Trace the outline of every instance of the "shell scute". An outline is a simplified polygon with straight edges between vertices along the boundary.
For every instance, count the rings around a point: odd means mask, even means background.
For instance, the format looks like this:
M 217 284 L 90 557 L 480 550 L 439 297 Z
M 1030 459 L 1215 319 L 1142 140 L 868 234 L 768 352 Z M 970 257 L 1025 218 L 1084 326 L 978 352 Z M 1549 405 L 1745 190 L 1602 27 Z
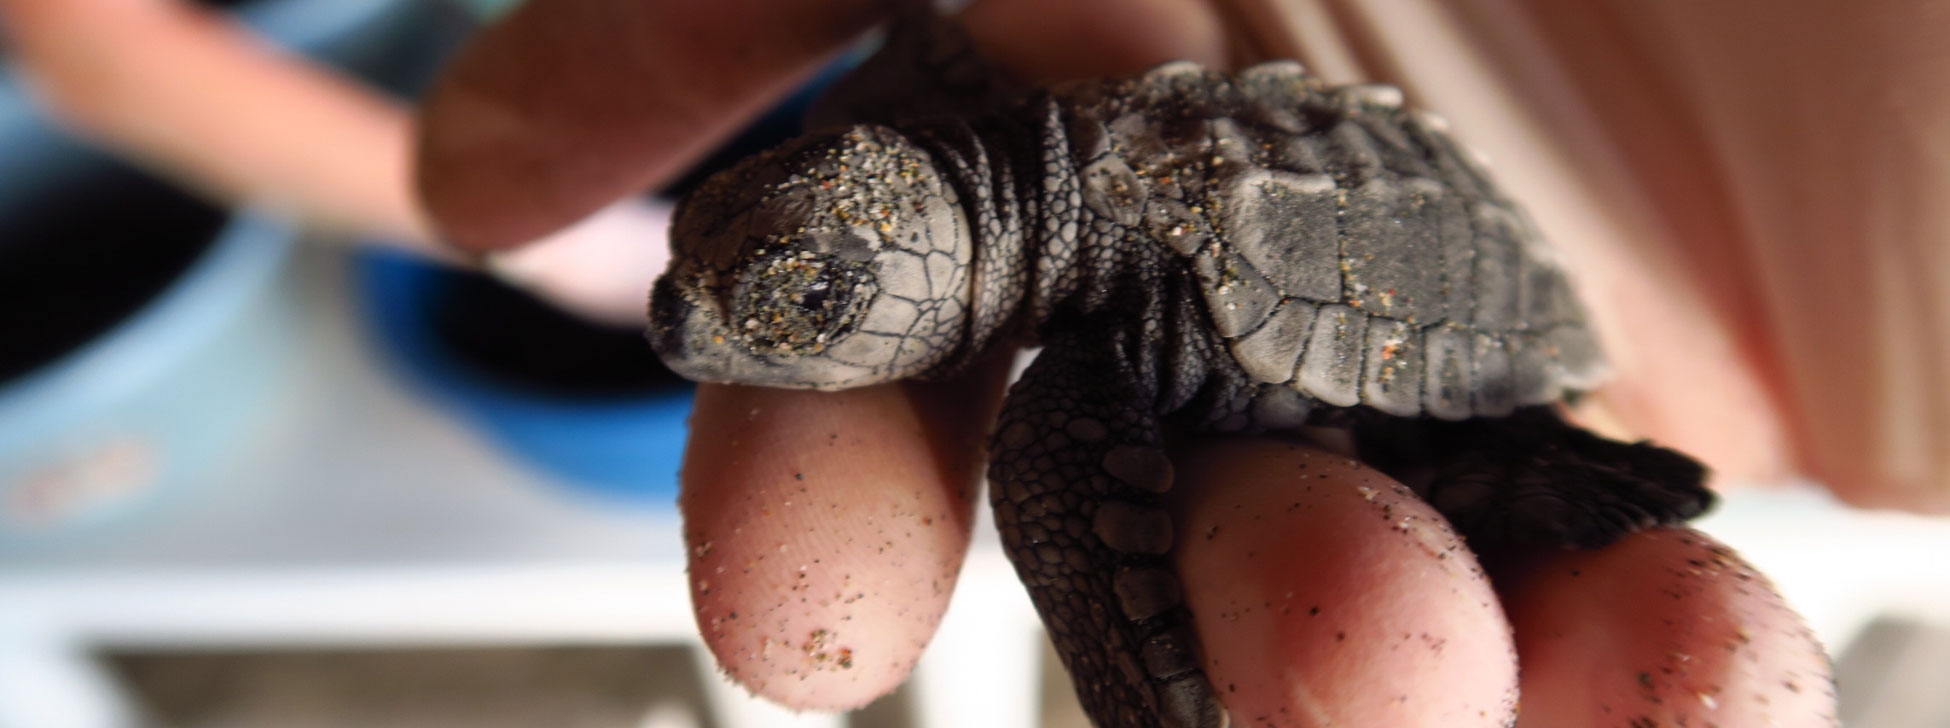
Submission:
M 1563 269 L 1525 214 L 1496 190 L 1478 159 L 1449 136 L 1446 121 L 1402 106 L 1398 91 L 1383 87 L 1330 87 L 1293 62 L 1256 65 L 1234 76 L 1174 63 L 1137 78 L 1063 92 L 1071 128 L 1088 141 L 1078 152 L 1090 210 L 1170 250 L 1190 270 L 1215 333 L 1249 381 L 1286 385 L 1328 406 L 1368 405 L 1389 413 L 1457 418 L 1501 414 L 1597 384 L 1605 362 Z

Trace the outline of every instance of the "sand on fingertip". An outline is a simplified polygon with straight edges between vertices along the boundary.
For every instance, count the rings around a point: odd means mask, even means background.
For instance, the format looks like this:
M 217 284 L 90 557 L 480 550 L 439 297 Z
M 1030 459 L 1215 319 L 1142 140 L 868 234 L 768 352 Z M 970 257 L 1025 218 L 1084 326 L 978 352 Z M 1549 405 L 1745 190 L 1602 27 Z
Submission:
M 1437 513 L 1399 484 L 1341 455 L 1269 439 L 1210 440 L 1173 454 L 1179 466 L 1177 560 L 1200 637 L 1208 676 L 1231 712 L 1232 726 L 1392 726 L 1401 728 L 1507 726 L 1514 709 L 1517 670 L 1511 635 L 1495 595 L 1473 556 Z
M 939 624 L 969 541 L 977 451 L 971 432 L 948 435 L 927 428 L 938 420 L 922 415 L 926 407 L 908 387 L 893 385 L 826 394 L 708 385 L 700 388 L 683 475 L 683 498 L 691 593 L 702 636 L 727 676 L 761 696 L 797 710 L 844 710 L 859 707 L 893 690 L 907 676 Z M 967 448 L 936 447 L 943 440 L 965 442 Z
M 1638 533 L 1603 551 L 1570 551 L 1548 555 L 1499 575 L 1524 665 L 1522 726 L 1558 728 L 1625 725 L 1817 727 L 1837 725 L 1831 667 L 1817 640 L 1767 580 L 1725 546 L 1694 530 L 1673 528 Z

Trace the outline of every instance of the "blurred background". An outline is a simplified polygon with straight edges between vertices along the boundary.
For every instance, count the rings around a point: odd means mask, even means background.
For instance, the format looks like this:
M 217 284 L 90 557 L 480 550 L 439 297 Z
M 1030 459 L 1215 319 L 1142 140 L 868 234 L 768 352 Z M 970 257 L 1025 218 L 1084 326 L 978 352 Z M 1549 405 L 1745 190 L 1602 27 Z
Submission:
M 622 258 L 642 270 L 621 305 L 530 295 L 560 263 L 516 258 L 497 276 L 432 261 L 443 253 L 406 234 L 299 222 L 304 205 L 229 207 L 235 190 L 185 186 L 144 172 L 158 161 L 96 144 L 128 133 L 88 123 L 98 109 L 59 92 L 72 78 L 24 73 L 0 47 L 0 456 L 0 727 L 105 728 L 128 726 L 798 726 L 954 724 L 916 719 L 919 704 L 986 725 L 1014 695 L 1017 724 L 1031 724 L 1046 691 L 1074 713 L 1067 688 L 1043 690 L 1042 643 L 1027 603 L 991 542 L 970 571 L 955 621 L 971 621 L 929 661 L 949 664 L 856 716 L 798 716 L 753 699 L 720 679 L 694 634 L 674 503 L 691 386 L 663 369 L 641 339 L 641 300 L 661 261 Z M 277 61 L 306 59 L 271 77 L 185 82 L 186 108 L 158 106 L 194 127 L 211 111 L 247 125 L 235 136 L 191 140 L 269 169 L 291 164 L 248 135 L 253 128 L 300 128 L 323 116 L 394 123 L 458 45 L 505 3 L 428 0 L 243 0 L 202 5 L 279 48 Z M 793 134 L 812 88 L 784 102 L 658 197 L 641 199 L 553 247 L 600 251 L 659 248 L 669 200 L 711 169 Z M 279 172 L 195 168 L 185 178 L 276 189 Z M 397 138 L 313 132 L 324 156 L 359 158 L 355 145 Z M 234 89 L 255 83 L 324 89 L 282 104 Z
M 65 127 L 88 109 L 13 68 L 0 44 L 0 728 L 116 728 L 124 726 L 539 726 L 639 727 L 1083 725 L 1026 602 L 985 526 L 942 632 L 912 681 L 895 694 L 851 716 L 789 715 L 723 683 L 698 643 L 689 611 L 674 498 L 691 388 L 660 367 L 638 335 L 640 288 L 624 304 L 535 297 L 562 268 L 549 261 L 513 260 L 500 277 L 461 271 L 410 234 L 298 224 L 293 205 L 231 206 L 222 184 L 189 188 L 142 172 L 157 166 L 90 143 L 116 130 Z M 1950 565 L 1889 564 L 1874 553 L 1950 553 L 1950 527 L 1919 517 L 1844 511 L 1810 488 L 1738 492 L 1704 525 L 1775 578 L 1839 659 L 1844 717 L 1851 727 L 1950 726 Z M 204 4 L 304 62 L 279 79 L 324 85 L 394 123 L 451 51 L 507 3 L 428 0 L 242 0 Z M 765 117 L 661 196 L 629 201 L 570 233 L 556 249 L 661 248 L 657 240 L 613 236 L 655 234 L 673 195 L 704 171 L 789 135 L 817 83 Z M 188 96 L 182 112 L 250 121 L 281 108 L 232 95 Z M 236 145 L 246 179 L 256 171 L 248 138 L 189 139 L 189 144 Z M 320 155 L 358 157 L 325 134 Z M 651 254 L 636 261 L 645 284 L 661 265 Z

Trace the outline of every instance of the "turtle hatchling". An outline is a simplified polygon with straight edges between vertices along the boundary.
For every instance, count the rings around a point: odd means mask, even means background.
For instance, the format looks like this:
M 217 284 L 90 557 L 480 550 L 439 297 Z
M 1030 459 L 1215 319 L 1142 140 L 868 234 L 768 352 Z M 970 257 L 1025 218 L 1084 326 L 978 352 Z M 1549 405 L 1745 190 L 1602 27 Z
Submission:
M 1670 449 L 1607 440 L 1564 422 L 1552 405 L 1598 384 L 1606 363 L 1569 279 L 1531 222 L 1433 116 L 1409 109 L 1391 87 L 1329 85 L 1288 61 L 1224 73 L 1175 62 L 1133 78 L 1029 89 L 975 108 L 820 129 L 716 174 L 680 204 L 673 226 L 674 261 L 652 290 L 650 342 L 671 369 L 698 381 L 828 390 L 955 374 L 993 348 L 1040 344 L 1041 352 L 1009 391 L 990 443 L 990 496 L 1001 537 L 1095 723 L 1108 728 L 1207 728 L 1228 722 L 1203 672 L 1173 561 L 1174 524 L 1160 500 L 1175 485 L 1164 439 L 1168 430 L 1332 432 L 1361 459 L 1414 487 L 1478 549 L 1601 547 L 1634 530 L 1694 517 L 1711 503 L 1701 465 Z

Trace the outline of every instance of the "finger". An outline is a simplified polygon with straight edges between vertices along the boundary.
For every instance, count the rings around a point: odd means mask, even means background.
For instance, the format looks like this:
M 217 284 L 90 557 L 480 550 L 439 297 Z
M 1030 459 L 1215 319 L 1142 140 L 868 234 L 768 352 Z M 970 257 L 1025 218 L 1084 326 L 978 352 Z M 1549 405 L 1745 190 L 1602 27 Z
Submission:
M 1498 576 L 1523 666 L 1523 725 L 1569 728 L 1617 725 L 1836 726 L 1835 697 L 1828 661 L 1812 634 L 1768 582 L 1728 548 L 1699 533 L 1681 528 L 1639 532 L 1607 550 L 1557 553 Z
M 170 177 L 235 202 L 273 202 L 315 221 L 353 232 L 383 236 L 419 250 L 430 236 L 409 188 L 409 118 L 397 103 L 305 60 L 277 52 L 240 25 L 196 5 L 176 0 L 0 0 L 16 61 L 30 74 L 38 97 L 71 126 Z
M 981 448 L 1004 369 L 991 366 L 954 385 L 886 385 L 830 394 L 709 385 L 700 387 L 684 466 L 682 504 L 693 601 L 705 641 L 729 676 L 761 695 L 796 709 L 853 709 L 891 690 L 906 677 L 942 616 L 968 543 Z
M 1009 67 L 1078 78 L 1154 64 L 1168 58 L 1216 57 L 1219 39 L 1216 18 L 1200 6 L 1183 0 L 1147 0 L 1124 8 L 1131 19 L 1106 32 L 1104 24 L 1089 21 L 1089 2 L 1057 6 L 1070 11 L 1071 20 L 1029 24 L 1017 22 L 1019 17 L 1036 9 L 1017 0 L 992 0 L 976 5 L 965 19 L 990 46 L 983 51 Z M 668 246 L 664 236 L 669 224 L 668 205 L 623 202 L 614 204 L 520 250 L 503 253 L 490 261 L 497 273 L 584 315 L 621 324 L 643 322 L 642 282 L 653 279 L 668 261 Z M 1062 27 L 1067 23 L 1094 29 L 1102 36 L 1058 43 L 1037 42 L 1051 39 L 1018 28 Z
M 879 18 L 884 4 L 878 0 L 720 0 L 712 2 L 609 0 L 538 0 L 522 6 L 463 51 L 428 98 L 420 118 L 418 185 L 427 208 L 443 233 L 466 248 L 495 249 L 526 242 L 582 218 L 615 199 L 668 178 L 795 85 Z
M 1205 654 L 1207 673 L 1237 725 L 1504 726 L 1515 712 L 1516 663 L 1507 625 L 1490 586 L 1472 556 L 1438 514 L 1400 485 L 1340 455 L 1270 440 L 1230 439 L 1205 442 L 1176 454 L 1181 542 L 1175 555 Z
M 464 51 L 432 93 L 421 115 L 418 184 L 429 212 L 445 235 L 467 248 L 490 249 L 512 246 L 554 231 L 620 197 L 665 180 L 801 80 L 879 17 L 886 3 L 869 0 L 816 1 L 628 2 L 620 0 L 541 0 L 522 7 Z M 1190 0 L 1146 0 L 1126 8 L 1109 0 L 1065 4 L 1055 15 L 1029 0 L 986 0 L 970 12 L 973 31 L 1007 68 L 1068 76 L 1121 66 L 1121 70 L 1182 56 L 1210 57 L 1195 47 L 1216 48 L 1216 20 Z M 1120 24 L 1099 23 L 1105 10 L 1117 12 Z M 1052 41 L 1067 32 L 1075 36 L 1061 43 L 1026 42 L 1037 37 Z

